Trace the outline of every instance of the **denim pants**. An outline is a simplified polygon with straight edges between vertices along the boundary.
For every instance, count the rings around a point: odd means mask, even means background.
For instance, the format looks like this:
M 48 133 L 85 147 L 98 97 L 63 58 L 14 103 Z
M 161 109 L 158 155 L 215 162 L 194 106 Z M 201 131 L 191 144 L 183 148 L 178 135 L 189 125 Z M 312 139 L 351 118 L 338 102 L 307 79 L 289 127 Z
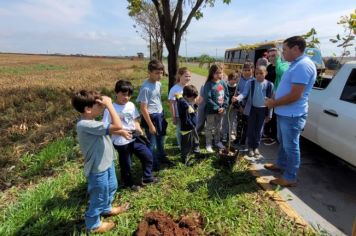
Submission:
M 296 181 L 297 177 L 297 172 L 299 168 L 300 164 L 300 150 L 299 141 L 300 135 L 305 125 L 307 116 L 306 114 L 298 117 L 289 117 L 277 115 L 277 129 L 278 139 L 280 143 L 278 152 L 277 165 L 284 170 L 283 178 L 289 181 Z
M 264 107 L 256 107 L 252 106 L 248 117 L 247 134 L 248 147 L 254 149 L 258 148 L 259 147 L 263 129 L 264 121 L 266 117 L 266 108 Z
M 149 129 L 145 129 L 145 131 L 146 135 L 150 142 L 150 144 L 149 148 L 151 151 L 153 155 L 153 169 L 157 169 L 159 166 L 158 160 L 161 159 L 167 159 L 167 155 L 164 150 L 164 148 L 165 136 L 156 134 L 154 135 L 149 132 Z
M 96 173 L 90 173 L 87 179 L 88 183 L 89 205 L 88 209 L 85 214 L 85 224 L 87 229 L 90 230 L 94 229 L 100 226 L 100 215 L 103 214 L 108 213 L 111 211 L 115 193 L 117 189 L 118 185 L 115 171 L 114 162 L 113 162 L 110 168 L 102 172 Z
M 131 158 L 133 153 L 140 160 L 142 167 L 143 174 L 141 179 L 145 181 L 153 179 L 152 175 L 153 159 L 152 153 L 146 145 L 137 140 L 134 141 L 125 145 L 119 145 L 121 146 L 114 145 L 115 149 L 117 150 L 119 155 L 120 173 L 122 184 L 126 186 L 131 186 L 134 184 L 132 179 L 131 166 Z

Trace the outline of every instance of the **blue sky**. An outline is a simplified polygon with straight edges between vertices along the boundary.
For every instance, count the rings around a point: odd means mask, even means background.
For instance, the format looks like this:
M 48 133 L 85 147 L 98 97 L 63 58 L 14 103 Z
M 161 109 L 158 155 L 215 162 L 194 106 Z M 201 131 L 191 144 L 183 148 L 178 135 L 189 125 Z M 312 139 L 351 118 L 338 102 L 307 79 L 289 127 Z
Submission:
M 50 53 L 112 55 L 117 56 L 134 55 L 138 52 L 143 52 L 148 55 L 147 43 L 136 33 L 133 27 L 134 22 L 127 14 L 127 0 L 0 0 L 0 52 Z M 196 56 L 203 54 L 223 56 L 225 48 L 230 48 L 242 44 L 261 42 L 265 40 L 283 39 L 295 35 L 306 33 L 313 26 L 316 30 L 321 43 L 320 47 L 324 56 L 341 52 L 334 44 L 329 43 L 329 39 L 333 37 L 338 33 L 343 33 L 343 28 L 336 23 L 342 15 L 348 15 L 356 8 L 355 0 L 340 0 L 336 1 L 324 0 L 308 0 L 290 1 L 272 0 L 268 1 L 254 0 L 232 0 L 231 5 L 226 5 L 217 0 L 215 7 L 203 9 L 204 16 L 200 21 L 193 20 L 188 29 L 186 40 L 182 40 L 180 55 Z

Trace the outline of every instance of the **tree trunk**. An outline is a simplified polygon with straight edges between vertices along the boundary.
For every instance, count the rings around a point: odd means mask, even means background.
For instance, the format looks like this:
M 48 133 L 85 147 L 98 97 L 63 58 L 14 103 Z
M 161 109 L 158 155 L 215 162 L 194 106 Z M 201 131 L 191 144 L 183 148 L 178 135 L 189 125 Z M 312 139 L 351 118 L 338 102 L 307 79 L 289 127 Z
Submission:
M 169 83 L 169 90 L 174 86 L 176 78 L 175 77 L 179 66 L 178 59 L 178 55 L 179 45 L 177 49 L 177 45 L 172 45 L 171 47 L 167 47 L 168 53 L 168 65 Z

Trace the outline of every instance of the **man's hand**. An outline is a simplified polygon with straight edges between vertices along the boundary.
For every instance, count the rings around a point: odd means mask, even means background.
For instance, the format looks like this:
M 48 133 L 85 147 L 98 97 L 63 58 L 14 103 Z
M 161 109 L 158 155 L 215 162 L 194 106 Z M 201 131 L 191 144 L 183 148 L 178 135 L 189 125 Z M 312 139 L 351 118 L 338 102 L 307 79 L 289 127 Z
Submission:
M 276 106 L 275 99 L 270 98 L 266 98 L 265 103 L 266 106 L 270 109 Z
M 157 133 L 156 128 L 154 126 L 150 126 L 149 128 L 149 132 L 154 135 Z
M 112 99 L 110 97 L 106 96 L 102 96 L 101 99 L 96 99 L 96 102 L 105 106 L 106 107 L 112 104 Z

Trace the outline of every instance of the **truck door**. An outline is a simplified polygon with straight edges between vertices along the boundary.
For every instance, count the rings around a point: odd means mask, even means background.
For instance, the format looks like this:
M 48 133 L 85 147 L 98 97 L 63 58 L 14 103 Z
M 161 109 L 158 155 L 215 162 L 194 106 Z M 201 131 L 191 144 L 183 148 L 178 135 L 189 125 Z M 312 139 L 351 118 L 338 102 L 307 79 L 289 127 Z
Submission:
M 331 90 L 337 94 L 328 94 L 329 98 L 324 102 L 322 109 L 322 113 L 320 117 L 320 122 L 318 130 L 318 138 L 320 141 L 320 145 L 329 151 L 355 166 L 356 166 L 356 69 L 350 69 L 347 71 L 339 71 L 342 72 L 349 72 L 347 73 L 340 73 L 333 79 L 338 79 L 338 89 Z M 348 77 L 343 79 L 340 76 Z

